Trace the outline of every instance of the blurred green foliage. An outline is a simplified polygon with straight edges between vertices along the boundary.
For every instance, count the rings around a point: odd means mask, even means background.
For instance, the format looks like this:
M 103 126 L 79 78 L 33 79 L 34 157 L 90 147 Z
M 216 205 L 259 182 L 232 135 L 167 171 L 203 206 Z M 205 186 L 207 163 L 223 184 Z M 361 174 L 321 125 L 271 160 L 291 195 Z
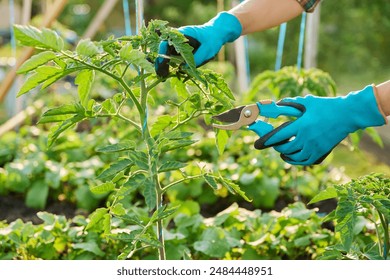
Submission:
M 342 8 L 337 1 L 331 1 L 323 0 L 321 6 L 321 20 L 319 34 L 318 68 L 330 73 L 338 83 L 342 82 L 347 84 L 345 88 L 342 84 L 339 88 L 343 90 L 355 89 L 372 82 L 379 83 L 390 70 L 390 59 L 388 52 L 390 45 L 390 37 L 388 33 L 390 26 L 390 2 L 386 0 L 376 0 L 370 1 L 348 0 L 343 1 Z M 202 24 L 217 14 L 217 1 L 197 0 L 182 1 L 168 0 L 150 0 L 145 2 L 145 22 L 155 19 L 162 19 L 170 22 L 171 26 L 177 26 Z M 279 28 L 275 28 L 249 35 L 249 54 L 251 75 L 254 76 L 265 70 L 274 69 Z M 81 36 L 84 32 L 103 3 L 103 0 L 94 1 L 90 0 L 70 0 L 59 18 L 60 22 Z M 297 60 L 300 16 L 288 23 L 283 59 L 283 66 L 295 65 Z M 110 16 L 100 28 L 97 37 L 105 39 L 111 34 L 119 36 L 124 34 L 124 19 L 122 1 L 118 1 Z M 134 0 L 129 0 L 131 24 L 134 32 L 136 24 L 135 5 Z M 33 5 L 33 15 L 38 15 L 42 7 L 37 0 Z M 225 10 L 231 9 L 231 1 L 225 1 Z M 71 41 L 74 35 L 68 34 Z M 225 52 L 232 52 L 228 47 Z M 352 84 L 347 83 L 350 79 Z M 355 78 L 357 76 L 365 79 Z
M 19 194 L 24 198 L 26 206 L 36 209 L 45 209 L 51 201 L 65 201 L 75 204 L 78 208 L 90 211 L 95 209 L 104 196 L 93 194 L 88 186 L 94 182 L 98 172 L 105 166 L 105 162 L 110 159 L 106 156 L 97 155 L 94 149 L 108 136 L 103 130 L 93 130 L 96 135 L 86 132 L 79 135 L 72 131 L 60 138 L 57 146 L 53 149 L 47 150 L 47 131 L 33 126 L 22 126 L 18 133 L 11 131 L 3 135 L 0 140 L 0 195 L 4 196 L 12 194 Z M 90 145 L 86 148 L 83 141 L 88 141 Z
M 199 213 L 199 206 L 197 202 L 182 204 L 180 212 L 169 216 L 167 222 L 176 226 L 165 230 L 167 253 L 167 258 L 172 260 L 189 259 L 199 260 L 222 259 L 232 260 L 239 259 L 249 260 L 258 259 L 315 259 L 323 253 L 326 247 L 337 243 L 338 239 L 332 231 L 322 227 L 322 223 L 316 209 L 308 209 L 301 203 L 292 204 L 278 212 L 263 213 L 259 210 L 249 211 L 234 204 L 213 216 L 206 218 Z M 92 215 L 87 219 L 82 216 L 76 216 L 70 219 L 45 212 L 39 212 L 38 217 L 42 220 L 41 224 L 35 225 L 30 222 L 24 222 L 20 219 L 8 224 L 0 222 L 0 260 L 12 259 L 79 260 L 116 259 L 117 253 L 122 252 L 130 240 L 132 235 L 139 233 L 141 227 L 145 221 L 149 220 L 148 211 L 130 205 L 126 211 L 126 218 L 139 224 L 128 225 L 115 217 L 111 230 L 116 233 L 117 238 L 105 238 L 106 234 L 100 223 L 86 230 L 89 219 L 94 219 Z M 139 250 L 133 255 L 132 260 L 140 259 L 145 260 L 157 258 L 156 252 L 146 245 L 143 250 Z M 141 218 L 135 220 L 135 214 Z M 144 234 L 144 241 L 148 240 Z
M 374 81 L 355 81 L 359 83 L 381 82 L 375 77 L 390 69 L 390 59 L 388 52 L 390 45 L 390 37 L 388 33 L 390 25 L 390 18 L 386 15 L 390 14 L 390 2 L 385 0 L 364 1 L 352 0 L 344 0 L 341 8 L 339 2 L 324 0 L 321 6 L 321 19 L 319 39 L 318 68 L 330 73 L 338 81 L 338 76 L 353 75 L 369 75 L 367 79 L 374 79 Z M 217 13 L 216 2 L 202 1 L 190 1 L 180 2 L 169 0 L 155 0 L 148 3 L 151 8 L 146 11 L 147 17 L 165 19 L 178 26 L 191 24 L 202 24 Z M 249 55 L 251 72 L 252 76 L 269 69 L 274 69 L 277 42 L 279 30 L 277 27 L 266 31 L 249 35 Z M 288 23 L 283 60 L 283 65 L 295 65 L 297 60 L 300 16 Z M 225 8 L 229 9 L 227 2 Z
M 338 83 L 340 76 L 350 75 L 359 77 L 368 75 L 367 79 L 372 79 L 376 82 L 380 82 L 376 76 L 390 69 L 390 59 L 388 55 L 388 50 L 390 46 L 390 39 L 388 32 L 390 25 L 390 20 L 387 16 L 390 12 L 390 3 L 385 0 L 366 1 L 346 0 L 341 5 L 336 1 L 322 1 L 319 36 L 318 68 L 330 73 Z M 276 48 L 279 29 L 275 28 L 249 36 L 249 49 L 252 75 L 267 69 L 273 69 L 276 56 Z M 297 60 L 300 17 L 288 22 L 283 61 L 283 65 L 295 65 Z M 374 81 L 360 81 L 357 78 L 356 83 L 369 83 Z M 355 88 L 362 86 L 358 84 Z

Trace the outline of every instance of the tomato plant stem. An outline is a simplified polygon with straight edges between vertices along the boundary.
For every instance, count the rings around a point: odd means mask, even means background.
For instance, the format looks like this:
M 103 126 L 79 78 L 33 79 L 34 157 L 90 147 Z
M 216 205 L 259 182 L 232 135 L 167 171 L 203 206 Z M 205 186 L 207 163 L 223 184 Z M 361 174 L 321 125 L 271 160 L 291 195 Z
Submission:
M 140 81 L 140 89 L 141 93 L 140 100 L 140 104 L 142 108 L 142 111 L 140 111 L 140 115 L 142 122 L 142 133 L 144 141 L 148 149 L 148 157 L 150 173 L 154 175 L 153 181 L 154 181 L 156 196 L 156 205 L 157 211 L 162 207 L 163 197 L 163 193 L 162 189 L 158 175 L 157 165 L 158 161 L 158 156 L 154 155 L 153 149 L 155 145 L 155 141 L 151 135 L 149 129 L 148 124 L 147 103 L 147 99 L 149 90 L 158 84 L 155 83 L 151 85 L 151 88 L 147 89 L 145 80 L 144 79 Z M 157 218 L 156 225 L 157 223 L 157 235 L 160 245 L 158 249 L 159 255 L 159 260 L 165 260 L 166 258 L 163 230 L 163 223 L 161 218 Z M 144 74 L 144 70 L 142 68 L 139 72 L 141 76 Z
M 106 118 L 115 117 L 124 121 L 130 124 L 135 128 L 136 128 L 141 134 L 142 130 L 140 126 L 140 125 L 130 119 L 129 119 L 122 115 L 118 112 L 115 114 L 101 114 L 97 117 Z
M 120 84 L 126 91 L 130 96 L 130 97 L 134 103 L 140 113 L 144 113 L 142 107 L 135 96 L 131 89 L 123 79 L 123 78 L 119 77 L 112 73 L 104 69 L 105 68 L 98 67 L 95 65 L 87 62 L 75 56 L 70 55 L 65 51 L 61 51 L 61 54 L 88 67 L 88 68 L 93 69 L 102 73 L 112 78 L 120 83 Z
M 189 176 L 184 178 L 171 183 L 171 184 L 168 185 L 163 188 L 162 191 L 164 193 L 169 189 L 174 186 L 181 183 L 186 181 L 189 180 L 193 180 L 198 179 L 204 177 L 204 174 L 198 174 L 200 175 Z
M 387 258 L 390 247 L 389 241 L 390 243 L 389 236 L 389 230 L 388 226 L 389 222 L 379 210 L 378 212 L 379 216 L 384 232 L 383 251 L 383 257 L 386 261 Z
M 162 260 L 166 260 L 165 244 L 163 232 L 163 226 L 162 219 L 158 218 L 157 221 L 157 231 L 158 239 L 161 244 L 161 245 L 159 248 L 159 259 Z M 156 180 L 157 186 L 157 191 L 156 200 L 157 208 L 158 210 L 161 206 L 162 208 L 163 197 L 163 193 L 161 189 L 161 187 L 158 180 L 158 175 L 157 177 L 157 182 Z

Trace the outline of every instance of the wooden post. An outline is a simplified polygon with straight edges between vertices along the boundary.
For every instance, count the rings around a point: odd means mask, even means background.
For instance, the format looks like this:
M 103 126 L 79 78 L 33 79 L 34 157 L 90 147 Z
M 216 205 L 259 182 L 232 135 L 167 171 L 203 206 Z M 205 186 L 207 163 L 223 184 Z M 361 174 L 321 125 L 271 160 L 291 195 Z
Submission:
M 137 34 L 139 34 L 140 30 L 144 24 L 144 7 L 143 0 L 136 0 L 136 8 L 137 16 L 136 14 L 137 22 Z
M 7 132 L 14 129 L 20 125 L 28 118 L 35 114 L 37 110 L 38 110 L 42 109 L 44 104 L 42 100 L 38 100 L 33 104 L 32 105 L 27 107 L 25 110 L 21 111 L 18 113 L 13 117 L 8 120 L 3 124 L 0 127 L 0 137 L 6 133 Z
M 21 23 L 22 25 L 26 25 L 30 22 L 31 18 L 32 4 L 32 0 L 23 0 Z M 15 113 L 21 112 L 25 107 L 26 105 L 26 96 L 24 95 L 18 98 L 17 99 L 14 95 L 13 97 L 15 102 Z M 17 86 L 13 88 L 19 88 L 22 82 L 23 78 L 24 77 L 18 76 L 17 76 L 15 80 L 15 85 Z
M 249 81 L 248 77 L 249 77 L 247 61 L 246 55 L 246 51 L 245 40 L 244 36 L 239 37 L 234 43 L 235 50 L 237 79 L 238 81 L 238 89 L 240 93 L 243 93 L 248 90 L 249 86 Z M 232 5 L 235 6 L 239 4 L 239 1 L 232 1 Z
M 84 38 L 93 38 L 104 21 L 108 16 L 111 12 L 112 10 L 115 6 L 117 2 L 117 0 L 106 0 L 103 4 L 90 24 L 87 29 L 81 37 Z
M 30 47 L 25 49 L 21 57 L 17 60 L 15 65 L 8 73 L 5 78 L 2 82 L 0 86 L 0 103 L 3 101 L 13 83 L 16 76 L 16 72 L 21 65 L 29 58 L 30 58 L 34 51 L 34 48 Z M 41 26 L 42 27 L 50 27 L 53 22 L 57 17 L 63 9 L 68 0 L 57 0 L 54 5 L 53 9 L 50 11 L 48 11 Z
M 238 82 L 239 93 L 243 93 L 248 90 L 249 85 L 248 80 L 248 71 L 245 47 L 245 41 L 244 37 L 241 37 L 236 40 L 234 44 L 235 48 L 237 78 Z
M 224 0 L 217 0 L 217 11 L 218 13 L 224 11 Z M 225 61 L 225 49 L 224 46 L 218 54 L 218 61 Z
M 315 68 L 317 65 L 318 43 L 319 36 L 320 14 L 320 5 L 318 5 L 313 13 L 307 15 L 306 36 L 305 44 L 304 65 L 304 69 Z
M 32 0 L 23 0 L 22 18 L 21 23 L 21 24 L 25 25 L 29 23 L 31 18 L 32 2 Z
M 13 25 L 18 21 L 15 17 L 17 9 L 19 15 L 20 13 L 20 6 L 19 6 L 13 1 L 8 1 L 8 5 L 9 23 L 11 34 L 10 42 L 11 48 L 11 55 L 10 60 L 12 57 L 13 61 L 13 65 L 16 61 L 16 41 L 13 36 L 12 30 L 11 29 Z M 16 92 L 15 83 L 13 83 L 13 84 L 9 93 L 9 94 L 5 100 L 5 110 L 6 112 L 8 117 L 11 117 L 16 114 Z

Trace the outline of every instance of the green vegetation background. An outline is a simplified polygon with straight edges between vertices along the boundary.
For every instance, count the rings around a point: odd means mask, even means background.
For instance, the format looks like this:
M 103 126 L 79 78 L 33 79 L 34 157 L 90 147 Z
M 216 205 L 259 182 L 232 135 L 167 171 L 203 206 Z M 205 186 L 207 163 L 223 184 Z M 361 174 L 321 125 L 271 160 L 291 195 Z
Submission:
M 330 73 L 337 83 L 339 93 L 343 93 L 360 88 L 370 83 L 378 83 L 388 79 L 390 72 L 390 58 L 389 54 L 390 46 L 390 2 L 386 0 L 363 1 L 355 0 L 346 0 L 340 5 L 339 1 L 323 0 L 321 6 L 321 19 L 319 41 L 318 68 Z M 199 0 L 178 1 L 174 0 L 147 0 L 145 4 L 145 21 L 152 19 L 161 19 L 169 21 L 172 26 L 178 26 L 204 23 L 217 13 L 217 1 Z M 277 27 L 266 31 L 250 35 L 248 39 L 250 67 L 252 77 L 265 70 L 274 69 L 278 31 Z M 64 11 L 58 20 L 79 36 L 84 32 L 104 0 L 70 0 Z M 283 59 L 283 65 L 292 65 L 296 64 L 300 18 L 289 21 Z M 109 34 L 124 35 L 124 26 L 123 9 L 120 0 L 109 18 L 101 28 L 97 38 L 107 38 Z M 79 13 L 77 6 L 86 3 L 89 7 L 89 14 Z M 130 5 L 132 26 L 135 29 L 134 1 L 129 1 Z M 39 12 L 39 1 L 34 1 L 33 12 Z M 8 53 L 7 49 L 1 48 L 0 56 L 4 56 Z M 229 9 L 232 1 L 225 1 L 225 9 Z
M 388 79 L 390 75 L 390 17 L 390 2 L 386 0 L 363 1 L 355 0 L 346 0 L 340 5 L 339 1 L 323 0 L 321 6 L 321 17 L 319 41 L 318 63 L 317 67 L 329 73 L 336 82 L 338 94 L 344 94 L 352 90 L 356 90 L 370 83 L 379 83 Z M 171 26 L 179 27 L 183 25 L 202 24 L 214 16 L 217 12 L 217 1 L 199 0 L 178 1 L 174 0 L 147 0 L 145 4 L 145 21 L 152 19 L 161 19 L 169 21 Z M 265 70 L 274 69 L 279 28 L 277 27 L 272 29 L 247 36 L 251 78 Z M 59 21 L 75 33 L 69 37 L 76 35 L 81 36 L 103 3 L 103 0 L 70 0 L 60 17 Z M 287 35 L 283 58 L 283 66 L 296 64 L 300 17 L 288 22 Z M 124 25 L 123 8 L 119 0 L 117 5 L 109 18 L 100 29 L 96 39 L 107 38 L 110 34 L 123 35 L 124 31 Z M 344 153 L 351 154 L 342 150 L 339 156 L 335 158 L 347 167 L 347 172 L 351 176 L 366 174 L 376 160 L 368 160 L 367 168 L 358 171 L 354 168 L 356 160 L 345 161 Z M 135 28 L 135 1 L 129 1 L 130 5 L 132 27 Z M 0 51 L 0 56 L 7 56 L 10 52 L 9 46 L 1 46 Z M 38 13 L 40 9 L 40 1 L 33 1 L 33 12 Z M 358 161 L 365 163 L 361 158 L 367 159 L 366 155 L 355 155 Z M 0 110 L 0 122 L 5 120 L 4 110 Z M 231 7 L 231 1 L 225 1 L 225 10 Z M 230 49 L 226 48 L 227 58 L 231 58 Z M 389 171 L 386 167 L 381 166 L 379 171 Z M 89 9 L 79 9 L 86 4 Z
M 390 44 L 390 2 L 386 0 L 361 1 L 357 0 L 344 0 L 341 5 L 339 1 L 329 0 L 323 0 L 321 6 L 321 19 L 319 39 L 318 68 L 330 73 L 338 84 L 338 89 L 342 92 L 358 88 L 372 82 L 380 82 L 390 75 L 390 58 L 389 54 Z M 169 21 L 171 26 L 176 26 L 203 24 L 217 13 L 217 1 L 199 0 L 178 1 L 174 0 L 147 0 L 145 4 L 145 21 L 152 19 L 160 19 Z M 249 55 L 251 74 L 253 76 L 265 70 L 274 68 L 278 35 L 278 27 L 263 32 L 249 35 Z M 90 0 L 70 0 L 65 10 L 60 17 L 60 21 L 78 34 L 82 34 L 103 2 L 103 0 L 94 1 Z M 284 50 L 283 65 L 292 65 L 296 64 L 300 19 L 299 17 L 288 23 L 287 36 Z M 108 33 L 123 35 L 124 29 L 123 9 L 120 0 L 110 17 L 101 29 L 100 38 L 106 38 Z M 90 12 L 86 14 L 75 14 L 75 6 L 84 3 L 90 5 Z M 134 1 L 129 1 L 130 5 L 132 26 L 135 29 Z M 226 10 L 232 6 L 231 1 L 224 1 Z

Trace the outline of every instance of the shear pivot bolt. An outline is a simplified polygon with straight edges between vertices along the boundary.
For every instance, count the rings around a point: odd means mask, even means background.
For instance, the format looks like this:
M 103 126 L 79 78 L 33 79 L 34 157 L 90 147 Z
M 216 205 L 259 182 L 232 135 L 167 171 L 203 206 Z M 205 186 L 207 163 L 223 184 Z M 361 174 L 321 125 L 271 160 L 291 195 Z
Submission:
M 248 118 L 251 117 L 252 113 L 251 110 L 245 110 L 244 112 L 244 116 Z

